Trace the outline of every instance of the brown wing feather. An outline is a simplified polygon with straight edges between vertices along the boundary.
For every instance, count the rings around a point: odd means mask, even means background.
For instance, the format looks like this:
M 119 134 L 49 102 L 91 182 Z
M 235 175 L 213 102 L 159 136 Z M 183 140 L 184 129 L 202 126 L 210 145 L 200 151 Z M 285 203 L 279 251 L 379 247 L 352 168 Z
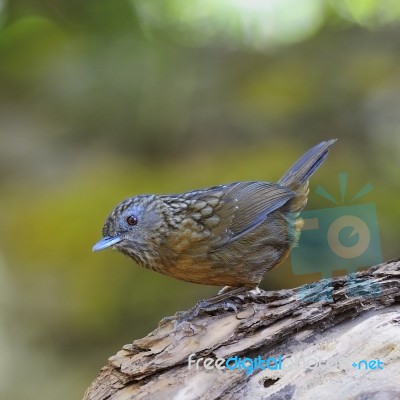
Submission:
M 192 218 L 205 226 L 205 228 L 211 230 L 211 235 L 207 241 L 208 247 L 214 250 L 223 246 L 236 240 L 256 227 L 265 220 L 270 213 L 282 206 L 296 194 L 289 189 L 274 183 L 260 182 L 239 182 L 220 186 L 204 190 L 185 193 L 186 200 L 192 201 L 186 212 Z
M 229 228 L 233 232 L 232 240 L 236 239 L 250 230 L 257 226 L 266 219 L 269 214 L 284 205 L 287 201 L 295 196 L 294 192 L 287 188 L 274 183 L 260 182 L 242 182 L 234 185 L 226 192 L 226 197 L 232 199 L 236 199 L 237 209 L 235 212 L 233 220 Z

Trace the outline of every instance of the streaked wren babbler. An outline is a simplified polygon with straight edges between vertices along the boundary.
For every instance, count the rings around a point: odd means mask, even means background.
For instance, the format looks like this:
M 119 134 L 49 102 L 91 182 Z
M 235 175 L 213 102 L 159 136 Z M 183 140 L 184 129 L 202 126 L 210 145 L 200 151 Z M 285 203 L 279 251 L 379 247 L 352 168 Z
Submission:
M 330 147 L 336 140 L 332 139 L 318 144 L 305 153 L 283 176 L 277 183 L 251 181 L 247 182 L 238 182 L 172 195 L 140 195 L 126 199 L 116 206 L 107 219 L 103 228 L 103 237 L 93 248 L 93 252 L 112 247 L 130 257 L 141 266 L 181 280 L 202 284 L 233 287 L 257 288 L 264 274 L 283 262 L 298 239 L 302 224 L 298 214 L 306 205 L 308 193 L 308 180 L 326 158 Z

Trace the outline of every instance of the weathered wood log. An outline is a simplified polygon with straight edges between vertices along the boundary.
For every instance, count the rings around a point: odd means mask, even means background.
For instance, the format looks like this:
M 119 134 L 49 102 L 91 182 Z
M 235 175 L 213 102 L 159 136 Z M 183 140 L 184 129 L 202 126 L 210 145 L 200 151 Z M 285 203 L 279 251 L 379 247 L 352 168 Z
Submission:
M 250 296 L 243 294 L 230 298 L 227 310 L 220 304 L 204 304 L 197 315 L 190 310 L 162 320 L 158 328 L 145 337 L 123 347 L 106 365 L 85 393 L 84 400 L 171 399 L 343 399 L 400 399 L 400 260 L 376 266 L 350 277 L 343 276 L 294 289 L 265 292 Z M 222 358 L 226 360 L 235 356 L 268 361 L 261 369 L 248 362 L 240 369 L 218 369 L 203 358 Z M 228 365 L 232 368 L 238 359 L 232 359 Z M 189 368 L 188 361 L 191 354 L 192 363 Z

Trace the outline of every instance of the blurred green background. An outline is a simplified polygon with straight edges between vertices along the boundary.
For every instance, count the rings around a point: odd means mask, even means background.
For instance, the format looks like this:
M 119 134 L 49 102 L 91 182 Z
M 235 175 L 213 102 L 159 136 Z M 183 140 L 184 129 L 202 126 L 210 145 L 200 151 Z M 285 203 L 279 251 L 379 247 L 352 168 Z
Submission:
M 400 112 L 400 2 L 364 0 L 140 0 L 88 1 L 0 0 L 0 398 L 5 399 L 79 399 L 98 371 L 121 346 L 152 331 L 161 318 L 192 306 L 198 299 L 215 294 L 218 288 L 176 281 L 138 267 L 117 252 L 91 253 L 91 246 L 100 238 L 102 225 L 109 212 L 122 199 L 140 193 L 171 193 L 240 180 L 277 180 L 300 155 L 316 142 L 333 137 L 339 138 L 326 163 L 312 179 L 308 210 L 333 205 L 313 192 L 318 183 L 339 198 L 338 172 L 349 173 L 348 193 L 352 196 L 369 181 L 374 189 L 361 200 L 376 203 L 384 260 L 399 256 L 400 210 L 399 202 Z M 262 287 L 272 289 L 295 286 L 321 278 L 317 275 L 293 276 L 290 261 L 265 277 Z

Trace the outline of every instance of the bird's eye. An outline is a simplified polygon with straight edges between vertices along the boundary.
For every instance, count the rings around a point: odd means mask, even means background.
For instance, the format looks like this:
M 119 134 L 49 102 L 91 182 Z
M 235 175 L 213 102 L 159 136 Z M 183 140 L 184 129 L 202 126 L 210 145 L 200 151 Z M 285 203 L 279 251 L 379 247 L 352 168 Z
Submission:
M 128 225 L 132 226 L 136 225 L 138 221 L 136 216 L 132 215 L 131 215 L 127 217 L 126 220 L 128 224 Z

